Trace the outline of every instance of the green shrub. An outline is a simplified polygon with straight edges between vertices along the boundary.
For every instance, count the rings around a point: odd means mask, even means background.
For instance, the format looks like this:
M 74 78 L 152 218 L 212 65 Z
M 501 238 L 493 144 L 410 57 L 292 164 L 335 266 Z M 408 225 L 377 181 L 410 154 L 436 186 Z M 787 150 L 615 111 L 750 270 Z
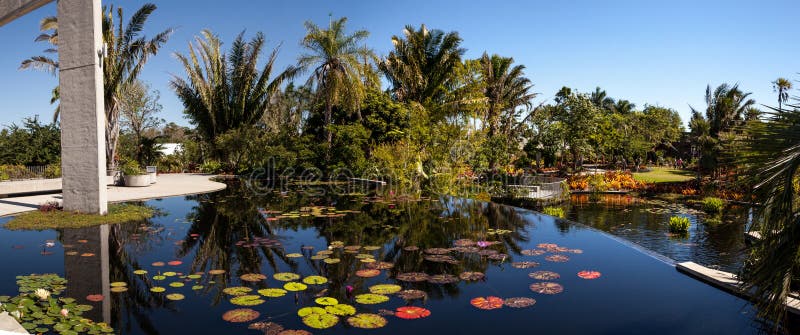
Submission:
M 146 171 L 138 165 L 140 164 L 134 160 L 130 160 L 122 165 L 120 170 L 122 171 L 123 175 L 129 176 L 136 175 L 142 175 L 146 174 Z
M 59 178 L 62 176 L 61 173 L 61 167 L 60 163 L 54 163 L 56 164 L 51 164 L 46 166 L 44 173 L 45 178 Z
M 554 207 L 548 206 L 543 209 L 542 212 L 544 214 L 560 218 L 564 218 L 565 217 L 565 213 L 563 209 L 559 207 Z
M 206 173 L 215 174 L 221 172 L 222 168 L 222 164 L 218 161 L 213 160 L 209 160 L 209 161 L 204 162 L 200 167 L 201 172 Z
M 702 200 L 702 207 L 705 212 L 713 214 L 716 213 L 721 213 L 725 206 L 725 201 L 722 199 L 714 197 L 707 197 Z
M 669 226 L 669 231 L 672 233 L 687 233 L 689 229 L 690 225 L 690 220 L 686 217 L 676 216 L 670 217 Z

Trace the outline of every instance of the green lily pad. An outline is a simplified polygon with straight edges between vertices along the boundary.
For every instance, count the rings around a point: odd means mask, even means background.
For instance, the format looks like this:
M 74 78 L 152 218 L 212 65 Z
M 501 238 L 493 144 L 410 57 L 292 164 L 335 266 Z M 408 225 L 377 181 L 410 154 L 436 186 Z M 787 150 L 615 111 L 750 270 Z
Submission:
M 340 316 L 345 316 L 352 315 L 356 313 L 356 309 L 353 306 L 345 304 L 335 304 L 337 305 L 327 306 L 326 305 L 325 310 L 330 314 L 332 314 Z
M 258 290 L 258 293 L 266 297 L 281 297 L 287 294 L 287 291 L 283 289 L 277 288 L 265 288 L 267 289 L 262 289 Z
M 200 277 L 202 276 L 197 274 L 194 274 L 186 276 L 186 278 L 192 279 L 194 280 L 202 278 Z
M 168 285 L 171 287 L 177 288 L 185 286 L 185 284 L 181 282 L 173 282 Z
M 155 277 L 154 275 L 152 279 L 158 281 L 165 280 L 166 278 L 166 276 L 162 275 L 156 275 Z
M 379 294 L 368 293 L 366 294 L 360 294 L 355 296 L 356 302 L 363 304 L 377 304 L 385 302 L 389 300 L 389 297 L 385 295 Z
M 291 253 L 284 255 L 288 258 L 298 258 L 302 257 L 302 254 L 300 253 Z
M 328 282 L 328 279 L 324 277 L 320 276 L 308 276 L 302 280 L 304 284 L 305 283 L 308 284 L 317 285 L 324 284 Z
M 298 310 L 297 314 L 301 317 L 304 317 L 311 314 L 325 314 L 327 313 L 325 309 L 321 307 L 311 306 L 313 307 L 304 307 Z
M 302 318 L 303 323 L 312 328 L 319 329 L 323 329 L 330 328 L 336 325 L 339 321 L 339 317 L 335 315 L 325 313 L 325 314 L 315 314 L 310 314 Z
M 300 278 L 300 275 L 294 273 L 284 272 L 282 273 L 275 273 L 273 276 L 276 280 L 288 282 L 296 280 Z
M 163 276 L 169 277 L 176 276 L 177 274 L 176 272 L 168 271 L 169 272 L 165 272 L 164 271 Z
M 165 291 L 167 290 L 163 287 L 153 286 L 155 287 L 151 287 L 150 290 L 151 292 L 160 293 Z
M 252 292 L 253 289 L 246 287 L 229 287 L 224 289 L 223 288 L 223 292 L 229 295 L 238 296 L 242 295 L 246 295 L 248 293 Z
M 347 323 L 352 326 L 357 328 L 370 329 L 380 328 L 385 326 L 387 324 L 387 320 L 381 316 L 377 314 L 365 313 L 361 313 L 348 318 Z
M 240 306 L 254 306 L 259 305 L 265 302 L 260 296 L 256 295 L 241 295 L 233 298 L 230 301 L 232 304 Z
M 195 285 L 190 288 L 193 290 L 200 290 L 204 288 L 204 286 L 202 285 Z
M 317 304 L 327 306 L 334 305 L 338 304 L 338 300 L 334 298 L 330 297 L 319 297 L 321 298 L 316 298 L 315 301 Z
M 403 288 L 399 285 L 391 284 L 377 284 L 379 285 L 374 285 L 368 288 L 371 293 L 378 294 L 391 294 L 399 292 Z
M 338 258 L 327 258 L 322 261 L 326 263 L 327 264 L 335 264 L 340 262 L 340 259 Z
M 143 275 L 148 273 L 148 271 L 147 270 L 139 269 L 137 271 L 136 269 L 133 273 L 137 275 Z
M 174 293 L 166 295 L 166 297 L 168 300 L 177 301 L 182 300 L 186 297 L 184 295 L 177 293 Z
M 283 288 L 288 291 L 302 291 L 307 289 L 307 285 L 297 282 L 289 282 L 284 285 Z

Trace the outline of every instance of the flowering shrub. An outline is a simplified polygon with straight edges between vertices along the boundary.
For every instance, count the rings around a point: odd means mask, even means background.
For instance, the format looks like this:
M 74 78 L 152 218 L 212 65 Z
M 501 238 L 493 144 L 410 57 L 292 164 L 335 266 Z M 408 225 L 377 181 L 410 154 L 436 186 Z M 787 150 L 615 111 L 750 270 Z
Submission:
M 628 172 L 609 171 L 603 174 L 587 175 L 574 175 L 568 178 L 567 182 L 571 190 L 590 190 L 602 192 L 612 190 L 630 190 L 634 191 L 647 189 L 649 184 L 645 182 L 634 179 L 632 174 Z

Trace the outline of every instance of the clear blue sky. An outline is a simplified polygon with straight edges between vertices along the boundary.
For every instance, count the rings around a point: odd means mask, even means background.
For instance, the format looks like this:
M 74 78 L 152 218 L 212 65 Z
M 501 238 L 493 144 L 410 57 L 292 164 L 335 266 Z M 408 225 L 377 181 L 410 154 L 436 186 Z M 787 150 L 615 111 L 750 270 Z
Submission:
M 258 31 L 264 32 L 273 46 L 284 43 L 279 58 L 280 67 L 293 63 L 301 52 L 299 42 L 305 32 L 303 22 L 310 20 L 325 25 L 329 14 L 349 17 L 349 29 L 366 29 L 372 33 L 366 43 L 380 55 L 385 55 L 391 47 L 390 36 L 400 34 L 404 25 L 425 23 L 428 27 L 460 33 L 469 58 L 476 58 L 486 51 L 514 57 L 517 62 L 525 65 L 541 101 L 550 100 L 560 87 L 568 86 L 587 93 L 600 85 L 611 97 L 629 99 L 640 107 L 647 103 L 677 109 L 686 123 L 690 104 L 699 110 L 704 108 L 703 96 L 706 84 L 737 83 L 760 103 L 776 105 L 776 97 L 770 82 L 781 75 L 795 81 L 800 78 L 800 44 L 796 43 L 800 2 L 796 1 L 562 1 L 487 1 L 441 0 L 409 1 L 297 0 L 291 1 L 213 0 L 154 1 L 159 7 L 145 27 L 150 35 L 172 25 L 178 29 L 159 55 L 149 62 L 141 77 L 161 92 L 164 119 L 186 125 L 181 105 L 167 85 L 172 74 L 184 75 L 172 53 L 187 51 L 187 43 L 203 28 L 210 28 L 229 42 L 245 28 L 250 36 Z M 20 62 L 27 57 L 40 54 L 46 45 L 32 41 L 38 34 L 38 22 L 41 17 L 55 14 L 55 4 L 50 4 L 0 29 L 0 125 L 6 125 L 37 114 L 50 121 L 53 108 L 49 103 L 50 90 L 58 82 L 47 73 L 17 70 Z M 121 5 L 129 16 L 145 1 L 109 1 L 104 4 Z

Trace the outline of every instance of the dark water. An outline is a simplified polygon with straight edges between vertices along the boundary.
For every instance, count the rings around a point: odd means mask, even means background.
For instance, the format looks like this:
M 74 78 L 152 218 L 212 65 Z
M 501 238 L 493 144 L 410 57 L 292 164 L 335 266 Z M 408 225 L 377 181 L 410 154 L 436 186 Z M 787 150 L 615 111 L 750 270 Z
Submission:
M 656 200 L 645 200 L 625 195 L 605 195 L 591 202 L 588 195 L 579 195 L 572 198 L 566 212 L 567 218 L 593 227 L 623 238 L 678 262 L 691 261 L 709 267 L 735 273 L 739 270 L 747 255 L 747 247 L 744 236 L 752 215 L 751 208 L 740 206 L 728 206 L 721 216 L 709 216 L 702 212 L 685 205 Z M 668 223 L 671 216 L 682 216 L 690 219 L 691 225 L 688 235 L 677 235 L 669 234 Z
M 231 323 L 221 320 L 224 312 L 236 308 L 221 290 L 230 286 L 279 287 L 284 284 L 272 278 L 275 272 L 294 272 L 304 276 L 319 275 L 331 280 L 325 285 L 310 285 L 308 290 L 278 298 L 266 298 L 266 303 L 251 307 L 262 314 L 256 321 L 272 321 L 290 329 L 304 329 L 316 334 L 533 334 L 757 334 L 763 323 L 753 319 L 754 310 L 747 302 L 678 273 L 674 267 L 590 228 L 563 222 L 525 210 L 495 204 L 448 198 L 414 202 L 395 200 L 364 202 L 359 198 L 341 198 L 294 193 L 256 195 L 234 182 L 227 190 L 214 194 L 147 201 L 148 205 L 161 209 L 165 214 L 142 223 L 64 231 L 10 231 L 0 228 L 0 295 L 16 293 L 15 275 L 55 272 L 69 279 L 67 294 L 86 304 L 84 296 L 103 292 L 108 297 L 88 315 L 95 320 L 110 322 L 120 334 L 260 334 L 245 323 Z M 322 330 L 308 328 L 295 313 L 301 307 L 315 305 L 314 298 L 323 289 L 341 302 L 355 306 L 359 313 L 377 313 L 409 304 L 430 309 L 430 317 L 410 321 L 388 315 L 385 328 L 369 330 L 353 328 L 342 319 L 335 327 Z M 380 246 L 371 252 L 377 260 L 396 264 L 374 278 L 363 279 L 352 274 L 365 266 L 351 254 L 334 251 L 342 260 L 337 265 L 309 259 L 310 254 L 324 249 L 333 241 L 342 241 L 345 245 Z M 405 251 L 403 247 L 451 247 L 456 239 L 499 241 L 486 248 L 510 255 L 504 260 L 492 260 L 474 253 L 451 252 L 456 264 L 436 263 L 424 260 L 421 251 Z M 393 295 L 388 302 L 375 305 L 361 305 L 347 296 L 345 286 L 352 286 L 354 295 L 367 292 L 369 286 L 383 282 L 426 291 L 428 299 L 408 302 Z M 485 272 L 485 281 L 448 284 L 408 283 L 395 280 L 397 273 L 414 271 L 432 274 L 458 274 L 464 271 Z M 335 206 L 339 210 L 354 210 L 343 217 L 305 217 L 267 221 L 258 209 L 293 211 L 309 205 Z M 480 310 L 469 304 L 471 299 L 482 296 L 536 298 L 535 306 L 519 309 Z M 529 271 L 547 270 L 559 273 L 564 292 L 548 296 L 530 291 Z M 547 262 L 542 256 L 523 256 L 520 250 L 537 248 L 538 243 L 554 243 L 564 247 L 582 249 L 582 254 L 565 253 L 571 260 L 561 263 Z M 227 275 L 213 277 L 207 274 L 179 289 L 166 285 L 178 277 L 156 282 L 150 278 L 161 270 L 188 273 L 223 268 Z M 260 272 L 269 278 L 256 283 L 241 282 L 239 275 Z M 273 247 L 240 245 L 236 242 L 265 237 Z M 603 276 L 594 280 L 584 280 L 575 275 L 582 270 L 599 270 Z M 128 282 L 129 292 L 108 293 L 109 282 Z M 535 261 L 542 265 L 527 269 L 513 268 L 510 262 Z M 58 240 L 50 255 L 41 255 L 43 240 Z M 184 293 L 186 300 L 170 301 L 163 297 L 169 293 Z M 179 266 L 153 267 L 152 262 L 183 261 Z M 510 230 L 506 235 L 489 235 L 489 228 Z M 168 288 L 165 293 L 150 293 L 149 288 L 156 285 Z M 144 277 L 133 273 L 137 268 L 149 271 Z M 302 258 L 287 258 L 288 253 L 304 253 Z M 191 285 L 204 285 L 203 290 L 191 290 Z M 313 252 L 301 250 L 302 246 L 314 246 Z M 78 255 L 69 256 L 65 251 L 78 251 Z M 96 256 L 81 257 L 86 252 Z

